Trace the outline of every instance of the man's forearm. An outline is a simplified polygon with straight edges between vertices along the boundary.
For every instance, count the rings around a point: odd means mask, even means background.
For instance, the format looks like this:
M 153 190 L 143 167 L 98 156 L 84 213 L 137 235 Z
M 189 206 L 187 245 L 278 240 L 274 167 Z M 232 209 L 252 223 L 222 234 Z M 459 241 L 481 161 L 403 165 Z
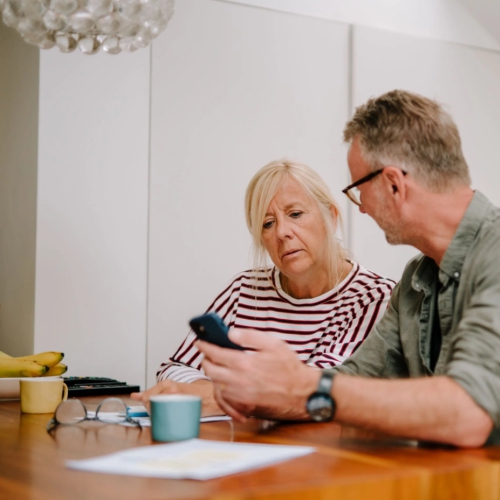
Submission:
M 482 446 L 493 428 L 493 420 L 469 395 L 457 382 L 445 376 L 413 379 L 375 379 L 337 373 L 333 380 L 332 393 L 337 405 L 335 419 L 342 423 L 368 428 L 403 437 L 447 443 L 465 447 Z M 202 366 L 216 384 L 215 396 L 221 407 L 234 418 L 241 419 L 250 414 L 279 419 L 306 419 L 306 399 L 317 389 L 321 371 L 305 366 L 290 348 L 280 340 L 251 330 L 231 330 L 230 337 L 233 342 L 255 348 L 253 354 L 225 349 L 200 341 L 198 348 L 206 355 Z
M 397 380 L 385 380 L 356 377 L 340 374 L 335 377 L 332 391 L 337 407 L 335 419 L 340 422 L 372 429 L 395 435 L 421 440 L 426 440 L 447 443 L 465 447 L 481 446 L 487 438 L 493 426 L 490 416 L 478 406 L 459 384 L 447 377 L 439 377 Z

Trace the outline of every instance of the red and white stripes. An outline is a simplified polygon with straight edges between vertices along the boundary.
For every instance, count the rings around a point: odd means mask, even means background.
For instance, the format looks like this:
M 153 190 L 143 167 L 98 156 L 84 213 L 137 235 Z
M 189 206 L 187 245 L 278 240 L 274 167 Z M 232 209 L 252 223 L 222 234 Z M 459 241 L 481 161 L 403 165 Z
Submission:
M 281 287 L 278 269 L 268 270 L 263 269 L 246 271 L 238 275 L 210 306 L 207 311 L 219 313 L 229 327 L 250 328 L 267 332 L 287 342 L 303 362 L 319 368 L 326 368 L 340 364 L 353 353 L 384 314 L 395 283 L 354 263 L 353 268 L 343 282 L 325 294 L 311 299 L 296 299 L 286 294 Z M 202 355 L 194 345 L 197 336 L 191 331 L 171 359 L 161 365 L 157 373 L 157 380 L 171 379 L 180 382 L 190 382 L 206 378 L 201 367 Z

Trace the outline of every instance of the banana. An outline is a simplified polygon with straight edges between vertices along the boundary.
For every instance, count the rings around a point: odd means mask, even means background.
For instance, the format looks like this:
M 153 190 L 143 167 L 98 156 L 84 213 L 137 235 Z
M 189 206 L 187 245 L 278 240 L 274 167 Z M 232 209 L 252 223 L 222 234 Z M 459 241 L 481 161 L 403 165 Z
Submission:
M 48 376 L 55 376 L 63 374 L 67 371 L 67 366 L 59 362 L 64 358 L 64 353 L 51 351 L 20 357 L 12 357 L 9 355 L 0 351 L 0 361 L 7 360 L 16 360 L 22 362 L 26 362 L 31 361 L 48 368 L 46 373 L 40 373 L 40 370 L 35 368 L 32 375 L 20 375 L 23 376 L 39 376 L 43 375 Z M 6 364 L 6 369 L 11 370 L 15 373 L 16 365 L 10 363 Z M 6 377 L 12 375 L 3 375 L 2 372 L 2 365 L 0 365 L 0 377 Z M 29 365 L 33 371 L 34 365 Z M 13 375 L 12 376 L 17 377 L 19 375 Z
M 27 356 L 18 357 L 14 358 L 21 361 L 35 361 L 43 365 L 45 365 L 51 368 L 57 365 L 64 357 L 64 353 L 51 351 L 49 352 L 45 352 L 31 355 Z
M 43 376 L 58 376 L 64 374 L 67 370 L 68 369 L 67 365 L 63 364 L 64 363 L 60 363 L 50 368 Z
M 13 358 L 0 358 L 0 376 L 5 378 L 9 377 L 13 378 L 22 377 L 40 377 L 48 371 L 49 367 L 32 360 L 20 360 Z

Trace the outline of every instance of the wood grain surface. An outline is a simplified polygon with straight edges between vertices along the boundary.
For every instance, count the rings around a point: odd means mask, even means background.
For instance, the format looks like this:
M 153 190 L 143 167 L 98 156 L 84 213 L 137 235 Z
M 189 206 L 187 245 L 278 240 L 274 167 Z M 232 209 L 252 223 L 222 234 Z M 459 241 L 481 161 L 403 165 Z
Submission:
M 304 423 L 276 424 L 254 420 L 241 424 L 226 421 L 201 424 L 200 438 L 227 441 L 313 445 L 317 451 L 310 455 L 256 470 L 207 481 L 157 479 L 92 473 L 67 469 L 64 460 L 87 458 L 140 446 L 153 445 L 149 427 L 142 430 L 124 426 L 87 423 L 57 429 L 52 438 L 44 429 L 52 415 L 31 415 L 21 414 L 18 402 L 0 402 L 0 500 L 36 500 L 163 499 L 284 499 L 401 500 L 428 499 L 438 500 L 459 499 L 500 500 L 500 447 L 471 450 L 420 447 L 418 443 L 367 432 L 333 423 L 322 424 Z M 81 398 L 92 410 L 101 398 Z

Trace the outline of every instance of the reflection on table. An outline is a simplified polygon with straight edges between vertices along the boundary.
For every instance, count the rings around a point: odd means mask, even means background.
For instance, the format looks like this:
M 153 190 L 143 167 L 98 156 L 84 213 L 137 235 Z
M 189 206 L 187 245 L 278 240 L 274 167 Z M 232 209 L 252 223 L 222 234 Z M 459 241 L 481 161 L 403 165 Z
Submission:
M 44 429 L 51 415 L 21 415 L 18 402 L 0 402 L 0 498 L 20 500 L 29 499 L 161 499 L 243 498 L 302 499 L 337 498 L 383 500 L 418 499 L 500 499 L 500 446 L 475 450 L 429 449 L 420 447 L 414 442 L 359 430 L 337 424 L 289 423 L 276 424 L 251 419 L 245 424 L 224 421 L 201 424 L 200 438 L 225 441 L 310 445 L 317 449 L 316 453 L 264 468 L 208 481 L 172 480 L 90 473 L 66 469 L 64 460 L 88 458 L 140 446 L 153 445 L 149 427 L 142 430 L 130 427 L 92 423 L 58 428 L 51 438 Z M 83 398 L 90 409 L 102 398 Z

